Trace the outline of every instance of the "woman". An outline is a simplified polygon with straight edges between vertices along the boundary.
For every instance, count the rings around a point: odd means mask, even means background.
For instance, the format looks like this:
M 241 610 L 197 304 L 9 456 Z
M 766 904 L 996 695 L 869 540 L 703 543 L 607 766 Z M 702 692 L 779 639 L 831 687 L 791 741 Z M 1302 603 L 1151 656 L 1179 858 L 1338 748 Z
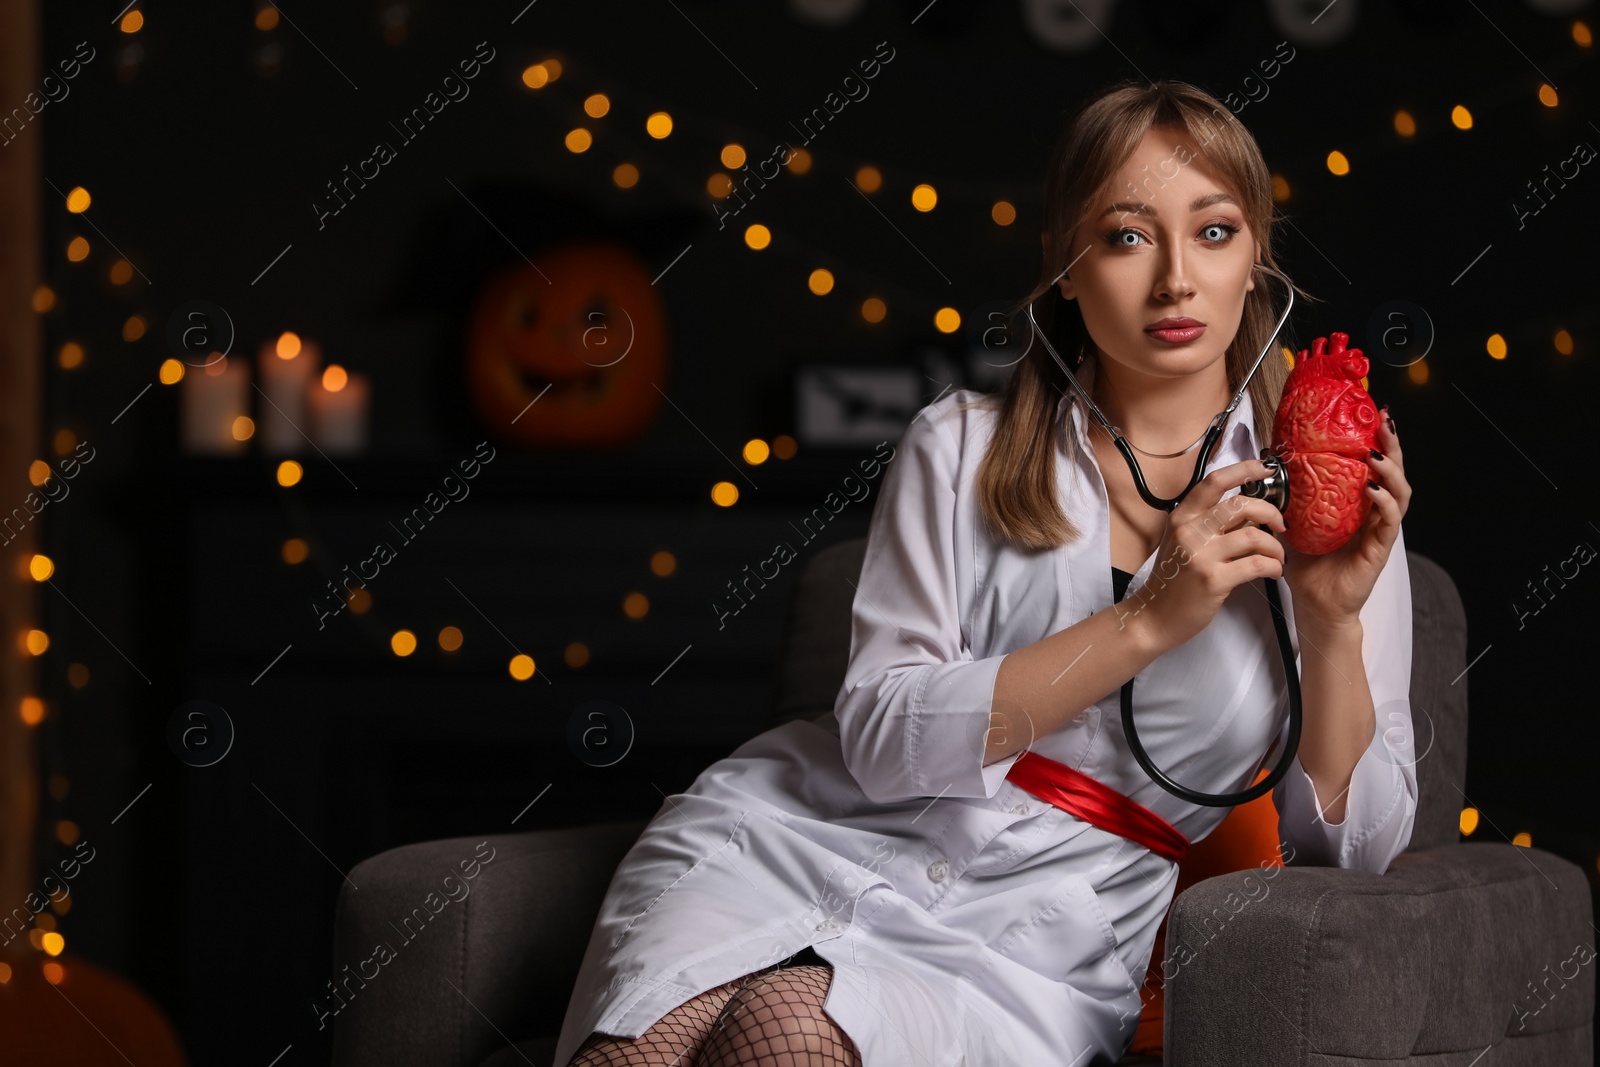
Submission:
M 1017 785 L 1019 759 L 1045 756 L 1128 797 L 1173 836 L 1205 838 L 1228 809 L 1190 804 L 1161 789 L 1139 769 L 1119 725 L 1120 687 L 1135 676 L 1141 740 L 1157 764 L 1183 785 L 1210 793 L 1247 789 L 1287 737 L 1286 688 L 1264 581 L 1280 580 L 1301 676 L 1305 728 L 1295 762 L 1274 790 L 1285 854 L 1297 862 L 1383 871 L 1409 841 L 1418 796 L 1410 739 L 1411 601 L 1400 521 L 1411 497 L 1392 424 L 1383 426 L 1371 463 L 1373 513 L 1348 546 L 1323 556 L 1302 556 L 1277 538 L 1285 524 L 1274 506 L 1236 490 L 1266 473 L 1260 455 L 1287 369 L 1267 358 L 1226 428 L 1206 478 L 1170 513 L 1145 505 L 1120 454 L 1082 410 L 1041 344 L 1021 356 L 1001 399 L 961 390 L 924 407 L 906 430 L 876 503 L 854 608 L 848 671 L 831 716 L 786 724 L 752 739 L 672 798 L 623 860 L 602 906 L 558 1043 L 556 1063 L 726 1065 L 1103 1064 L 1117 1061 L 1133 1037 L 1153 941 L 1177 880 L 1173 853 L 1081 820 Z M 1044 270 L 1029 302 L 1056 349 L 1078 359 L 1080 381 L 1139 451 L 1150 489 L 1171 498 L 1189 482 L 1199 438 L 1262 351 L 1285 298 L 1252 263 L 1271 263 L 1271 179 L 1252 137 L 1213 97 L 1180 82 L 1106 90 L 1064 131 L 1045 180 Z

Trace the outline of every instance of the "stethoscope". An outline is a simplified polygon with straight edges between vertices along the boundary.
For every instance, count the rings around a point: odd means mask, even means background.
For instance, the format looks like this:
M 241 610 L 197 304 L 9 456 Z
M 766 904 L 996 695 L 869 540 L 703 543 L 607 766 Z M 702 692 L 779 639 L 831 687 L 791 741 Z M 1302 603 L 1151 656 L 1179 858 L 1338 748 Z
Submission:
M 1289 688 L 1289 732 L 1286 746 L 1272 774 L 1250 788 L 1233 793 L 1209 794 L 1189 789 L 1167 776 L 1152 760 L 1137 736 L 1132 707 L 1133 678 L 1121 688 L 1121 718 L 1126 738 L 1140 767 L 1157 783 L 1175 796 L 1202 806 L 1236 806 L 1269 792 L 1287 773 L 1297 753 L 1302 723 L 1300 681 L 1275 579 L 1263 578 Z M 1152 507 L 1171 512 L 1204 476 L 1213 451 L 1250 382 L 1288 318 L 1294 299 L 1293 284 L 1285 274 L 1259 262 L 1252 265 L 1278 277 L 1289 286 L 1289 301 L 1260 354 L 1226 408 L 1215 416 L 1206 432 L 1191 480 L 1182 492 L 1170 499 L 1155 495 L 1148 487 L 1133 449 L 1079 383 L 1038 325 L 1030 301 L 1027 311 L 1033 329 L 1093 417 L 1104 428 L 1126 460 L 1141 497 Z M 1264 447 L 1260 459 L 1271 469 L 1265 478 L 1241 485 L 1241 494 L 1262 498 L 1284 511 L 1288 502 L 1288 474 L 1281 457 Z

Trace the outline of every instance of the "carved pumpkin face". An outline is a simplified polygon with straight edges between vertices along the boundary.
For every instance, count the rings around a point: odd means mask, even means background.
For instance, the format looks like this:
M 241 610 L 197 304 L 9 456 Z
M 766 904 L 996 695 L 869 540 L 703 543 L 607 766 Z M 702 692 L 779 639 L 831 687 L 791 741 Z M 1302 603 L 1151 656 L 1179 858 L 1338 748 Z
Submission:
M 538 268 L 524 264 L 493 276 L 483 287 L 471 315 L 465 369 L 470 397 L 489 432 L 510 445 L 563 448 L 618 446 L 636 439 L 649 427 L 660 407 L 667 363 L 664 306 L 640 257 L 623 244 L 581 241 L 540 255 Z

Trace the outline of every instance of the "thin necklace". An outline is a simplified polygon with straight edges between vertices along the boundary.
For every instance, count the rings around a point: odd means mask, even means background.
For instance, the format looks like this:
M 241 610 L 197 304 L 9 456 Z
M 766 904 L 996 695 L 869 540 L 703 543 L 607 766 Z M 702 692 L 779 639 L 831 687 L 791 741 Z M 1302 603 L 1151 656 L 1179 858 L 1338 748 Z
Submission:
M 1152 453 L 1137 446 L 1123 434 L 1123 440 L 1137 451 L 1151 458 L 1167 459 L 1180 457 L 1190 452 L 1204 440 L 1206 433 L 1210 428 L 1210 424 L 1192 444 L 1181 450 L 1176 452 L 1165 454 Z M 1102 433 L 1106 432 L 1102 427 Z

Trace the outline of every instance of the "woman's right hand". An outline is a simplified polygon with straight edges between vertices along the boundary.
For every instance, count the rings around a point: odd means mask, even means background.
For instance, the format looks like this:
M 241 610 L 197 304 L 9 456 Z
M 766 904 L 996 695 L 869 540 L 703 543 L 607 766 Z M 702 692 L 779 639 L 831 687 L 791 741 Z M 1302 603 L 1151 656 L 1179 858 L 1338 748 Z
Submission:
M 1200 481 L 1171 513 L 1148 580 L 1126 599 L 1138 598 L 1149 628 L 1164 650 L 1184 644 L 1208 625 L 1236 586 L 1261 577 L 1282 578 L 1285 558 L 1284 545 L 1272 534 L 1255 524 L 1261 523 L 1280 534 L 1287 528 L 1281 512 L 1268 501 L 1238 493 L 1223 501 L 1225 491 L 1265 476 L 1270 469 L 1259 460 L 1247 460 L 1213 470 Z

